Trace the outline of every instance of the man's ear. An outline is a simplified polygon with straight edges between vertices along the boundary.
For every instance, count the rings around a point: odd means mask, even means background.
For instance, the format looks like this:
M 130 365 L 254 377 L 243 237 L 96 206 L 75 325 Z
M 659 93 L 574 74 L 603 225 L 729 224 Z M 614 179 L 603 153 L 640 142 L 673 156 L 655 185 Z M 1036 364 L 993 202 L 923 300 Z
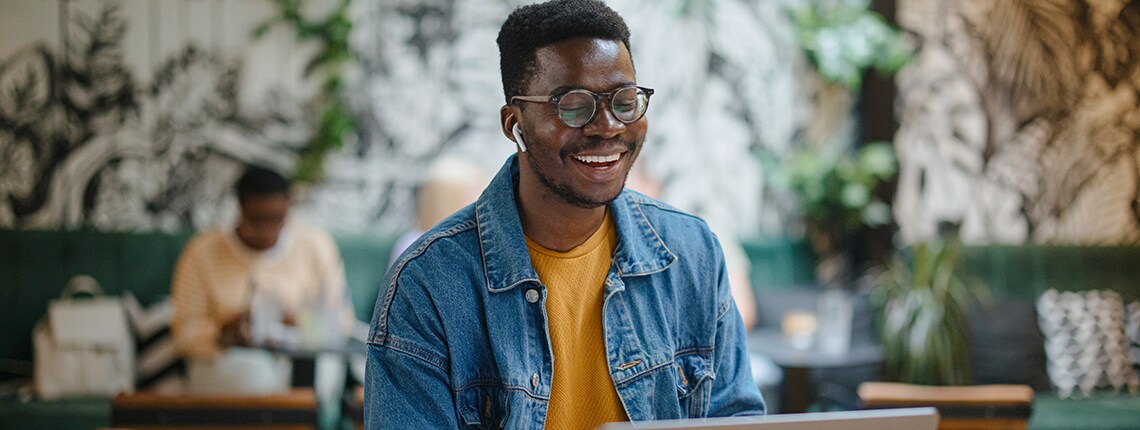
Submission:
M 526 152 L 527 148 L 524 142 L 520 126 L 519 119 L 520 113 L 516 107 L 509 105 L 504 105 L 500 110 L 502 133 L 509 139 L 515 142 L 521 152 Z

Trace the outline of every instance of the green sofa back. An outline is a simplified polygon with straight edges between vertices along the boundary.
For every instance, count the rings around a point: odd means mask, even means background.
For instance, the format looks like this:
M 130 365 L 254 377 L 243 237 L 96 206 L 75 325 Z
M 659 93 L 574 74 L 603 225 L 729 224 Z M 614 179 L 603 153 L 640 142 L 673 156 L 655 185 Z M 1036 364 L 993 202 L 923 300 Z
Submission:
M 815 257 L 810 247 L 806 242 L 785 238 L 770 238 L 761 240 L 748 241 L 741 244 L 751 264 L 750 281 L 754 290 L 763 291 L 775 291 L 812 285 L 815 283 Z
M 1110 289 L 1119 292 L 1126 302 L 1140 299 L 1140 246 L 1099 246 L 1010 245 L 1006 246 L 975 246 L 966 248 L 958 272 L 968 278 L 980 280 L 990 287 L 996 298 L 1015 298 L 1035 300 L 1040 294 L 1049 289 L 1064 291 L 1078 291 L 1094 289 Z
M 1048 288 L 1063 291 L 1080 291 L 1094 289 L 1110 289 L 1119 292 L 1126 301 L 1140 300 L 1140 246 L 1132 245 L 1110 246 L 1004 245 L 970 246 L 965 248 L 958 269 L 959 274 L 969 279 L 980 281 L 989 286 L 997 298 L 1035 299 Z M 809 246 L 803 241 L 784 239 L 769 239 L 761 241 L 747 242 L 742 245 L 752 263 L 751 280 L 754 288 L 768 291 L 802 287 L 814 284 L 815 258 Z
M 28 361 L 32 359 L 31 332 L 36 321 L 45 313 L 50 300 L 58 297 L 67 280 L 78 274 L 88 274 L 98 280 L 107 294 L 116 295 L 129 291 L 146 305 L 168 295 L 173 270 L 182 248 L 191 237 L 192 233 L 127 233 L 80 231 L 0 230 L 0 326 L 4 334 L 0 338 L 0 357 Z M 377 292 L 388 264 L 393 238 L 385 236 L 347 235 L 334 235 L 345 263 L 347 281 L 357 318 L 363 320 L 370 318 Z

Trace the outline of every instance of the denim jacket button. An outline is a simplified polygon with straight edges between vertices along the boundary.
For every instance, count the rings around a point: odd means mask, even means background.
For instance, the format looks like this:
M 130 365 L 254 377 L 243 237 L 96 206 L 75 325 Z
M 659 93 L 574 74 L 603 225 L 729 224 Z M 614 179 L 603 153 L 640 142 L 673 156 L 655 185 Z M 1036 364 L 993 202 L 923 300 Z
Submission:
M 525 297 L 528 302 L 533 304 L 537 302 L 539 298 L 539 292 L 534 289 L 528 289 L 525 294 Z
M 537 387 L 539 382 L 539 375 L 536 373 L 532 375 L 531 382 L 532 388 Z

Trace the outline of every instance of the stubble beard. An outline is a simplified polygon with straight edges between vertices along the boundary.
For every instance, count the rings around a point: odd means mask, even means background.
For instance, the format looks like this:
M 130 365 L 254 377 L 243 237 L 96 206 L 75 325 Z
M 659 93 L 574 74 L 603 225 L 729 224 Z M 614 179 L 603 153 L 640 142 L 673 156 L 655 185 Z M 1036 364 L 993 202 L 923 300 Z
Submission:
M 592 209 L 608 205 L 616 199 L 624 188 L 630 170 L 632 166 L 626 170 L 622 178 L 622 187 L 617 190 L 612 196 L 608 196 L 600 200 L 594 200 L 575 191 L 567 185 L 555 183 L 543 170 L 537 161 L 532 157 L 528 156 L 526 159 L 539 180 L 541 184 L 564 201 L 574 206 L 587 209 Z M 639 145 L 627 141 L 626 145 L 629 149 L 622 157 L 631 156 L 635 151 Z M 572 159 L 568 154 L 572 153 L 576 148 L 567 148 L 560 152 L 561 159 Z

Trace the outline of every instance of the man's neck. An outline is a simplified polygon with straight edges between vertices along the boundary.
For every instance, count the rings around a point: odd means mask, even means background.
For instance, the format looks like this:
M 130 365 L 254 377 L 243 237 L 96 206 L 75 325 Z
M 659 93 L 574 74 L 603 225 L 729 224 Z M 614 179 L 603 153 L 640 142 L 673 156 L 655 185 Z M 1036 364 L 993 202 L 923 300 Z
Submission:
M 601 227 L 607 209 L 605 205 L 594 208 L 585 208 L 571 204 L 545 189 L 527 190 L 520 184 L 517 196 L 519 215 L 524 233 L 529 238 L 543 247 L 558 252 L 566 252 L 585 242 Z

